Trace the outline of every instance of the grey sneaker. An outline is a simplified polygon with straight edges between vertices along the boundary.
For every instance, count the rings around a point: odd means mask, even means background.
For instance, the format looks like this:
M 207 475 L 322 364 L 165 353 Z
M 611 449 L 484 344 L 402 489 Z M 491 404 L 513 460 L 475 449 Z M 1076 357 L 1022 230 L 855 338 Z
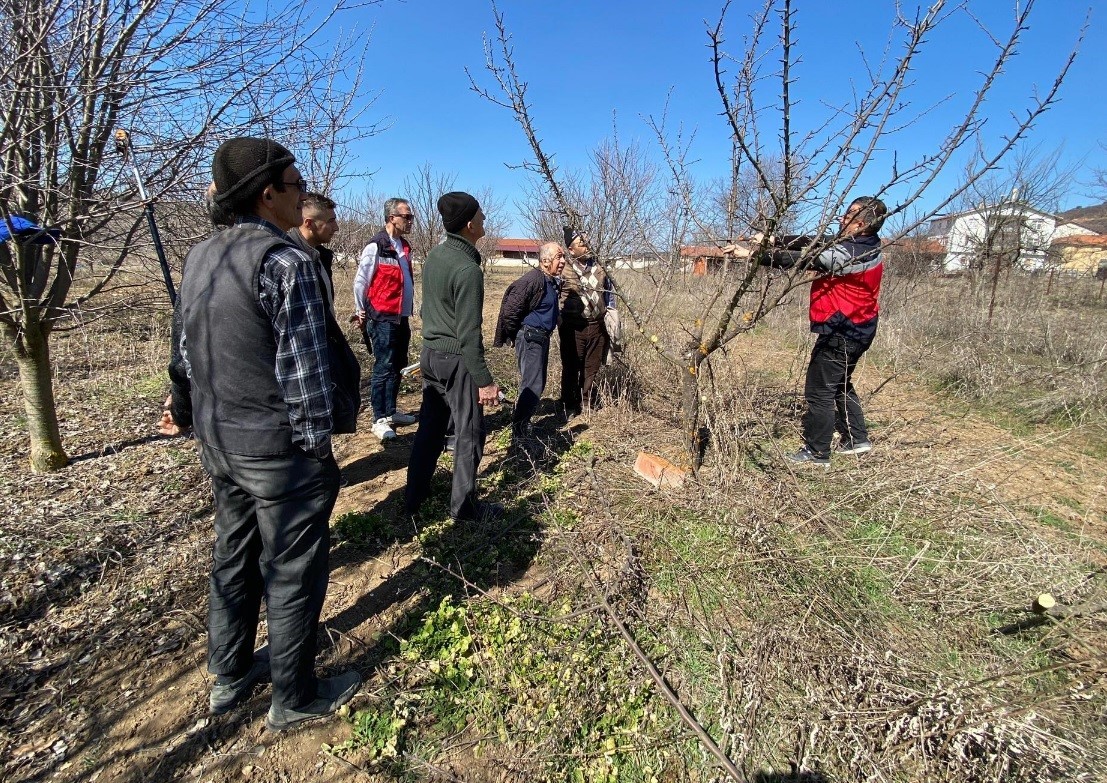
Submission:
M 330 716 L 355 695 L 362 684 L 362 679 L 357 672 L 351 670 L 335 676 L 318 680 L 315 700 L 298 709 L 284 708 L 272 703 L 266 718 L 266 727 L 272 732 L 281 732 L 306 722 Z
M 866 453 L 872 450 L 873 447 L 870 441 L 841 441 L 836 448 L 836 453 L 846 455 L 854 455 Z
M 819 456 L 804 446 L 795 453 L 786 455 L 785 459 L 790 462 L 796 464 L 814 465 L 829 468 L 830 464 L 830 460 L 829 456 Z
M 395 411 L 392 415 L 388 417 L 390 426 L 406 426 L 416 424 L 418 419 L 416 415 L 399 411 Z
M 255 684 L 270 679 L 270 662 L 267 656 L 263 658 L 255 658 L 251 668 L 245 675 L 237 679 L 222 683 L 220 681 L 223 677 L 218 678 L 212 688 L 209 698 L 209 712 L 213 715 L 220 715 L 229 711 L 247 699 Z

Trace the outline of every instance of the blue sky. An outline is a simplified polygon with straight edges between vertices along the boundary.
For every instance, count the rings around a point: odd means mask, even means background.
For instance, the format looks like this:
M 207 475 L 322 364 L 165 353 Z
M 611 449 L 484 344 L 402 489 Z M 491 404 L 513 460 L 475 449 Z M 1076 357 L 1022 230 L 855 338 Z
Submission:
M 499 7 L 513 36 L 518 69 L 528 83 L 539 135 L 562 167 L 584 167 L 589 149 L 612 135 L 614 116 L 621 141 L 637 140 L 654 147 L 643 117 L 661 115 L 668 97 L 670 121 L 697 132 L 693 153 L 700 177 L 722 176 L 729 147 L 713 79 L 704 20 L 717 21 L 721 3 L 690 0 L 675 2 L 501 0 Z M 491 5 L 480 0 L 390 0 L 342 19 L 372 36 L 367 86 L 382 92 L 371 112 L 388 118 L 390 129 L 357 145 L 358 167 L 375 172 L 365 189 L 380 194 L 400 193 L 404 178 L 425 161 L 439 171 L 456 173 L 459 189 L 492 188 L 506 200 L 513 236 L 526 232 L 513 213 L 527 174 L 507 167 L 529 158 L 527 143 L 509 113 L 484 101 L 469 89 L 466 66 L 485 84 L 492 83 L 483 69 L 482 35 L 495 33 Z M 795 124 L 803 131 L 817 127 L 830 110 L 848 100 L 865 58 L 876 63 L 886 48 L 894 5 L 890 0 L 796 0 L 797 48 L 802 56 L 794 71 Z M 1107 77 L 1107 9 L 1099 1 L 1077 60 L 1060 92 L 1060 101 L 1038 122 L 1032 138 L 1045 149 L 1064 148 L 1063 160 L 1081 168 L 1062 207 L 1096 203 L 1085 184 L 1093 167 L 1107 167 L 1107 113 L 1103 82 Z M 961 16 L 935 35 L 914 72 L 913 107 L 937 107 L 890 141 L 901 162 L 931 150 L 960 114 L 994 48 L 972 20 Z M 1039 0 L 1023 43 L 985 107 L 984 144 L 992 147 L 1011 126 L 1011 112 L 1022 112 L 1030 95 L 1047 89 L 1074 44 L 1088 11 L 1088 3 Z M 973 0 L 971 9 L 998 34 L 1009 32 L 1016 0 Z M 735 0 L 727 18 L 728 46 L 738 52 L 759 1 Z M 960 172 L 952 169 L 922 201 L 936 199 L 953 187 Z M 858 186 L 879 180 L 884 171 L 876 168 Z

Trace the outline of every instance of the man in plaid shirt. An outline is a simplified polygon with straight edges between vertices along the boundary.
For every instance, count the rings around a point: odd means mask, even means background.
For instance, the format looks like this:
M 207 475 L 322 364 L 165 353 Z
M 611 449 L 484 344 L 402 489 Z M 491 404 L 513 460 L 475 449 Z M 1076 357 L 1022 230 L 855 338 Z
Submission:
M 331 432 L 352 431 L 352 417 L 356 417 L 357 379 L 350 387 L 345 343 L 324 299 L 326 289 L 312 260 L 284 233 L 301 222 L 301 205 L 307 188 L 286 148 L 268 139 L 238 138 L 221 144 L 214 157 L 215 202 L 235 218 L 233 225 L 194 247 L 187 258 L 180 296 L 180 355 L 190 382 L 192 425 L 202 446 L 200 458 L 211 479 L 215 501 L 215 540 L 208 618 L 208 670 L 217 676 L 210 697 L 210 711 L 223 714 L 246 699 L 256 683 L 272 676 L 273 694 L 266 725 L 275 732 L 333 713 L 354 695 L 362 680 L 355 670 L 322 679 L 314 675 L 317 627 L 328 583 L 329 517 L 337 497 L 340 475 L 331 448 Z M 267 606 L 268 656 L 254 652 L 262 594 Z

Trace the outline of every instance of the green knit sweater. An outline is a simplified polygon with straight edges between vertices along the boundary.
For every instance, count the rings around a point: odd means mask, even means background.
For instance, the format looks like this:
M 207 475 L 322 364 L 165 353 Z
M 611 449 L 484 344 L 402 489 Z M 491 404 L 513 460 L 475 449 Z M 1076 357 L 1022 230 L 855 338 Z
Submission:
M 424 345 L 442 352 L 461 355 L 467 369 L 478 387 L 486 386 L 492 383 L 493 379 L 485 361 L 481 328 L 483 319 L 484 283 L 480 254 L 474 246 L 461 236 L 448 233 L 446 240 L 430 251 L 424 263 L 422 277 L 422 332 Z

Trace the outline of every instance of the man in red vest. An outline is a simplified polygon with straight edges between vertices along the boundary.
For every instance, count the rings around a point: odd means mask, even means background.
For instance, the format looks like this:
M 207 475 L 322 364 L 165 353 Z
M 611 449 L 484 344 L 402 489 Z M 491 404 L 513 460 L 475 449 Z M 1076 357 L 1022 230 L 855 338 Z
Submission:
M 384 205 L 384 227 L 362 251 L 354 283 L 355 320 L 364 330 L 367 343 L 371 344 L 375 362 L 371 379 L 371 400 L 374 422 L 371 430 L 383 443 L 396 437 L 394 427 L 416 423 L 416 416 L 395 410 L 402 368 L 407 365 L 410 340 L 409 318 L 412 314 L 414 287 L 410 245 L 404 237 L 413 228 L 415 216 L 408 201 L 398 198 L 389 198 Z
M 810 329 L 818 335 L 807 371 L 804 393 L 807 409 L 802 422 L 804 447 L 787 457 L 791 462 L 829 467 L 833 436 L 836 430 L 841 438 L 835 450 L 837 454 L 861 454 L 872 450 L 860 401 L 851 382 L 856 364 L 875 338 L 878 320 L 878 298 L 883 270 L 878 232 L 888 211 L 884 203 L 873 196 L 855 198 L 841 217 L 839 233 L 831 237 L 782 237 L 769 252 L 757 257 L 761 263 L 781 268 L 806 267 L 819 273 L 810 289 Z M 723 251 L 747 257 L 756 252 L 729 245 Z

